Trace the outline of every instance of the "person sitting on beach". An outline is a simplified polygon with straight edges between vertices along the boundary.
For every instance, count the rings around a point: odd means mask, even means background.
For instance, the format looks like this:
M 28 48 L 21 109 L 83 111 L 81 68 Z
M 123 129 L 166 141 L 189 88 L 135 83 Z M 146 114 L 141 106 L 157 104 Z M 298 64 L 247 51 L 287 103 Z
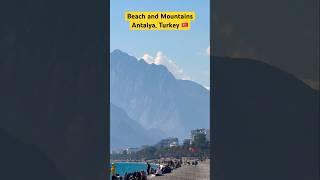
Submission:
M 136 174 L 136 178 L 137 180 L 141 180 L 142 179 L 141 172 L 137 172 Z
M 123 177 L 125 177 L 122 179 L 126 180 L 130 180 L 128 178 L 128 173 L 126 172 Z
M 155 173 L 156 176 L 161 176 L 162 175 L 162 171 L 160 167 L 161 166 L 159 166 Z
M 156 169 L 151 168 L 151 174 L 155 174 L 156 173 Z
M 181 165 L 179 161 L 178 161 L 175 166 L 175 168 L 177 168 L 181 167 Z
M 141 171 L 142 180 L 147 180 L 147 175 L 145 171 Z
M 113 180 L 117 180 L 117 177 L 114 175 L 113 174 L 111 179 Z
M 129 173 L 127 177 L 128 180 L 130 180 L 134 179 L 134 173 Z
M 125 180 L 129 180 L 133 179 L 133 173 L 128 173 L 125 178 Z

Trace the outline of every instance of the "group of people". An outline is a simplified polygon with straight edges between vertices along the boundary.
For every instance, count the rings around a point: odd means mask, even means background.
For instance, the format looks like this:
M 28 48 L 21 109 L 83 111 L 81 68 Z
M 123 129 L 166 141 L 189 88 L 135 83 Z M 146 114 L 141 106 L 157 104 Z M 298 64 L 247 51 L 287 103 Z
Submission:
M 147 171 L 148 175 L 153 174 L 157 176 L 163 175 L 162 174 L 162 170 L 160 166 L 160 164 L 157 169 L 151 168 L 151 166 L 148 162 L 147 164 Z
M 194 165 L 196 167 L 198 165 L 198 161 L 196 160 L 197 161 L 192 161 L 191 164 L 189 160 L 187 163 L 189 166 L 191 165 Z
M 147 180 L 147 173 L 144 171 L 138 171 L 131 173 L 127 173 L 123 176 L 123 180 Z
M 171 173 L 172 169 L 178 168 L 181 167 L 182 161 L 175 161 L 169 160 L 171 161 L 167 161 L 167 164 L 163 166 L 164 165 L 159 165 L 156 169 L 152 168 L 150 164 L 147 161 L 147 167 L 146 171 L 142 170 L 143 171 L 138 171 L 129 173 L 125 173 L 125 175 L 123 176 L 118 175 L 120 174 L 116 174 L 116 169 L 115 164 L 112 163 L 111 168 L 112 180 L 147 180 L 147 176 L 152 174 L 156 176 L 160 176 L 167 173 Z
M 147 173 L 144 171 L 137 171 L 135 172 L 129 173 L 125 173 L 125 175 L 123 176 L 118 175 L 120 174 L 112 175 L 112 180 L 147 180 Z
M 143 171 L 145 170 L 132 172 L 128 173 L 124 173 L 126 174 L 124 176 L 120 176 L 120 175 L 116 173 L 116 167 L 114 163 L 112 163 L 111 168 L 112 180 L 147 180 L 147 175 L 151 174 L 153 171 L 150 164 L 148 162 L 147 165 L 147 172 Z

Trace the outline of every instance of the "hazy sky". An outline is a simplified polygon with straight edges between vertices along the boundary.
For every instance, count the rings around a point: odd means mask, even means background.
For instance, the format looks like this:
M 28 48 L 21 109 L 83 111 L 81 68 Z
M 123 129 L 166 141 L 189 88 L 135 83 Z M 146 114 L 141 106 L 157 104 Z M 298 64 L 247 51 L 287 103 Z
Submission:
M 210 41 L 210 21 L 209 0 L 202 0 L 200 1 L 192 0 L 111 0 L 110 5 L 111 8 L 110 13 L 110 50 L 119 49 L 126 52 L 131 55 L 139 58 L 143 57 L 150 62 L 155 62 L 166 65 L 171 72 L 177 77 L 183 79 L 190 79 L 197 82 L 206 87 L 209 87 L 210 77 L 210 59 L 207 53 Z M 124 13 L 127 11 L 195 11 L 196 15 L 196 20 L 191 23 L 191 31 L 130 31 L 128 22 L 124 20 Z

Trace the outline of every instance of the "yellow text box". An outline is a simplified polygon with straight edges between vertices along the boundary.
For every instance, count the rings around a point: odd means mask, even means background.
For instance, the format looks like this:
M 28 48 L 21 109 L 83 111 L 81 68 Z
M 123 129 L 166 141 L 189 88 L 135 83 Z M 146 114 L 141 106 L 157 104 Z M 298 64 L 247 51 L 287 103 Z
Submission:
M 196 16 L 195 12 L 126 12 L 125 15 L 125 20 L 130 22 L 129 23 L 130 27 L 128 28 L 131 30 L 190 30 L 191 26 L 191 21 L 195 20 Z

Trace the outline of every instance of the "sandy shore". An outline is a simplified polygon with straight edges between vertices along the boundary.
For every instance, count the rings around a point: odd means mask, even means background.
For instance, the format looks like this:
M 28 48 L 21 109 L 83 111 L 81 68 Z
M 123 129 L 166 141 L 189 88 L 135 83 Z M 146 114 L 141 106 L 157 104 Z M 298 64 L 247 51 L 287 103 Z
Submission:
M 162 176 L 150 177 L 148 177 L 148 179 L 157 180 L 209 180 L 210 178 L 210 162 L 208 159 L 207 161 L 199 163 L 197 167 L 185 165 L 180 168 L 173 170 L 172 173 L 166 174 Z

